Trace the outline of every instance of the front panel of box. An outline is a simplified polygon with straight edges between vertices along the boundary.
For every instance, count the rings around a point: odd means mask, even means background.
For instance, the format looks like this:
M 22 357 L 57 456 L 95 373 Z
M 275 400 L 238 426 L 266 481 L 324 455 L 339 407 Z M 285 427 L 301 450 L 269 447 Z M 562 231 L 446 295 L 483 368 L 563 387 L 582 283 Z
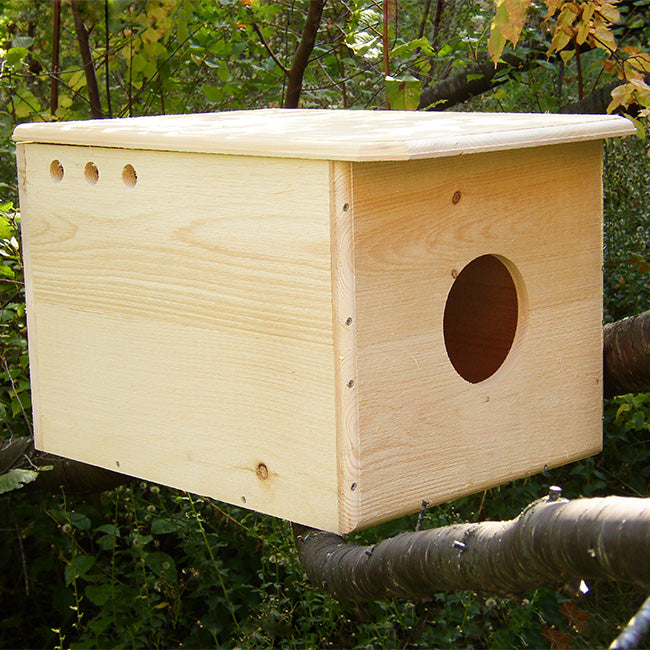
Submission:
M 359 431 L 359 476 L 356 491 L 360 505 L 360 527 L 416 510 L 423 499 L 437 503 L 592 454 L 601 447 L 601 143 L 589 142 L 401 163 L 354 164 L 352 170 L 357 371 L 354 388 L 358 397 Z
M 29 144 L 19 151 L 28 297 L 29 330 L 37 447 L 51 452 L 315 526 L 336 530 L 338 524 L 332 328 L 328 162 Z

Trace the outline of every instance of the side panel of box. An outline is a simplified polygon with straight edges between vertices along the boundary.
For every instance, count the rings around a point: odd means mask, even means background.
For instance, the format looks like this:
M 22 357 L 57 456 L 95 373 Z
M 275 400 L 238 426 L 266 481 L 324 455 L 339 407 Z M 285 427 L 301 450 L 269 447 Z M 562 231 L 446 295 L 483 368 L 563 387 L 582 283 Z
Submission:
M 359 401 L 360 475 L 358 487 L 364 526 L 416 510 L 423 498 L 434 504 L 595 453 L 601 445 L 601 316 L 602 312 L 601 237 L 601 143 L 591 142 L 403 163 L 354 164 L 353 168 L 354 242 L 356 295 L 357 373 L 355 385 Z M 516 280 L 518 320 L 513 346 L 502 366 L 488 378 L 474 383 L 462 378 L 449 361 L 443 328 L 446 300 L 459 272 L 474 259 L 487 255 L 503 259 Z
M 37 399 L 35 427 L 39 446 L 48 451 L 332 531 L 338 528 L 328 162 L 323 162 L 29 144 L 26 148 L 26 167 L 22 193 L 25 200 L 26 244 L 31 265 L 29 276 L 32 369 Z

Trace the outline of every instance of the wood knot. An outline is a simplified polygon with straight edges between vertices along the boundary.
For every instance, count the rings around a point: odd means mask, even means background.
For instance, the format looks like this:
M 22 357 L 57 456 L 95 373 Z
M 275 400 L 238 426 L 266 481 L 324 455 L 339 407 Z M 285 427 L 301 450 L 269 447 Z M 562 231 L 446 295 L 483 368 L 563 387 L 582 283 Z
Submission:
M 263 481 L 269 479 L 269 471 L 267 465 L 261 462 L 257 464 L 255 470 L 256 474 L 259 480 Z

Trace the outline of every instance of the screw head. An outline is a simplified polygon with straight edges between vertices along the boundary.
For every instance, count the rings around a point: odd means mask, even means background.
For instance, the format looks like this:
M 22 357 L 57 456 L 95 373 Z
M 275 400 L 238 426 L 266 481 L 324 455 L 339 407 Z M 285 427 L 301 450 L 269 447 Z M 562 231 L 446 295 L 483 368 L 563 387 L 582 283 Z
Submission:
M 548 497 L 549 501 L 557 501 L 561 496 L 562 492 L 562 488 L 559 486 L 554 485 L 549 487 L 549 492 Z

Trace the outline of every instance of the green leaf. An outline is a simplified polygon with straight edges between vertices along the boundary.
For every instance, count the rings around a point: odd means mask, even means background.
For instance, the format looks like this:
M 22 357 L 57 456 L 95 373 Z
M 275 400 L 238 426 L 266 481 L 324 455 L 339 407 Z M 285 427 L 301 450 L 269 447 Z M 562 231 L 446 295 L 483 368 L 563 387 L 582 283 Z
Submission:
M 85 515 L 81 513 L 75 512 L 69 512 L 68 519 L 71 524 L 80 530 L 89 530 L 91 526 L 90 519 Z
M 21 469 L 11 469 L 7 473 L 0 475 L 0 494 L 8 492 L 22 488 L 24 485 L 35 481 L 39 473 L 38 471 Z
M 176 581 L 177 575 L 174 560 L 167 553 L 161 552 L 154 552 L 146 555 L 145 560 L 146 565 L 155 575 L 159 576 L 164 575 L 168 582 Z
M 421 92 L 421 81 L 411 76 L 406 76 L 400 79 L 391 77 L 386 77 L 385 81 L 387 98 L 391 108 L 395 110 L 416 110 L 418 106 Z
M 87 585 L 85 589 L 85 594 L 92 603 L 100 607 L 106 604 L 113 594 L 113 589 L 111 584 L 103 584 L 99 585 Z
M 23 47 L 11 47 L 7 52 L 5 59 L 6 65 L 14 67 L 19 63 L 26 57 L 29 52 L 27 48 Z
M 223 92 L 220 86 L 214 86 L 206 84 L 203 84 L 202 91 L 208 102 L 215 103 L 220 101 L 223 97 Z
M 27 48 L 31 47 L 34 41 L 33 37 L 27 36 L 17 36 L 12 39 L 12 48 Z
M 106 551 L 111 550 L 115 547 L 116 543 L 116 538 L 112 535 L 104 535 L 97 540 L 97 544 L 101 549 Z
M 85 555 L 80 555 L 75 557 L 66 565 L 64 573 L 66 584 L 70 584 L 75 580 L 84 576 L 91 569 L 95 562 L 95 558 L 93 556 Z
M 96 528 L 96 531 L 99 532 L 117 537 L 120 537 L 120 533 L 118 527 L 112 524 L 105 524 Z
M 178 530 L 178 527 L 173 523 L 168 520 L 161 519 L 157 519 L 152 522 L 151 529 L 152 533 L 157 534 L 163 534 L 175 532 Z

